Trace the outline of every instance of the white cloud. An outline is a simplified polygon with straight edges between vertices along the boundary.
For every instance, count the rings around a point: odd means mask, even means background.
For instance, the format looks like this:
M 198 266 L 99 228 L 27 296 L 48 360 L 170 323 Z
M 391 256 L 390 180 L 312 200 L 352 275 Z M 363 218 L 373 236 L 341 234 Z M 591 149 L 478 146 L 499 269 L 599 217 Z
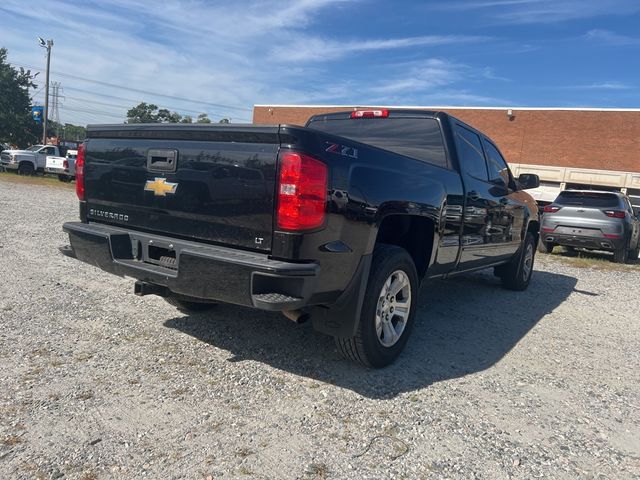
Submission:
M 630 85 L 619 82 L 603 82 L 601 83 L 595 83 L 584 85 L 578 85 L 566 88 L 574 89 L 589 90 L 629 90 L 635 88 Z
M 329 40 L 320 38 L 304 37 L 294 40 L 291 44 L 285 45 L 272 49 L 271 56 L 278 59 L 286 58 L 290 61 L 321 61 L 344 57 L 351 54 L 382 50 L 400 49 L 419 46 L 426 47 L 481 42 L 489 40 L 489 37 L 479 36 L 453 35 L 432 35 L 424 36 L 401 38 L 342 41 Z
M 640 45 L 640 37 L 632 37 L 619 34 L 606 30 L 598 29 L 594 29 L 589 31 L 585 34 L 585 38 L 605 44 L 615 46 L 623 46 Z
M 555 23 L 606 15 L 626 15 L 640 12 L 640 3 L 635 0 L 594 0 L 590 1 L 582 0 L 490 0 L 486 1 L 466 0 L 458 0 L 434 7 L 432 9 L 451 11 L 476 11 L 481 10 L 489 18 L 498 23 L 513 24 Z
M 457 35 L 432 35 L 395 38 L 324 38 L 313 32 L 319 16 L 329 11 L 333 14 L 350 13 L 359 0 L 299 0 L 284 3 L 276 0 L 241 0 L 215 3 L 203 0 L 110 0 L 83 3 L 80 8 L 74 0 L 48 0 L 47 9 L 56 13 L 43 22 L 40 7 L 18 0 L 4 0 L 0 3 L 2 44 L 9 49 L 9 60 L 17 65 L 31 65 L 44 70 L 44 50 L 37 45 L 36 36 L 55 39 L 52 56 L 52 80 L 61 82 L 65 98 L 60 113 L 62 121 L 84 124 L 123 121 L 127 109 L 142 100 L 185 114 L 208 113 L 212 118 L 231 117 L 233 121 L 250 121 L 253 103 L 321 103 L 325 102 L 366 103 L 385 95 L 404 103 L 416 103 L 426 91 L 435 94 L 435 87 L 445 88 L 455 96 L 455 85 L 487 74 L 461 65 L 433 58 L 401 66 L 388 66 L 388 60 L 359 70 L 357 66 L 339 75 L 325 63 L 310 60 L 342 59 L 398 49 L 415 58 L 436 57 L 438 48 L 448 45 L 489 41 L 488 37 Z M 470 102 L 482 102 L 484 98 L 465 90 L 457 92 Z M 36 78 L 42 87 L 44 72 Z M 103 83 L 125 86 L 130 90 L 110 86 Z M 35 99 L 44 100 L 41 91 Z M 102 82 L 84 81 L 76 77 Z M 188 101 L 168 97 L 193 99 Z

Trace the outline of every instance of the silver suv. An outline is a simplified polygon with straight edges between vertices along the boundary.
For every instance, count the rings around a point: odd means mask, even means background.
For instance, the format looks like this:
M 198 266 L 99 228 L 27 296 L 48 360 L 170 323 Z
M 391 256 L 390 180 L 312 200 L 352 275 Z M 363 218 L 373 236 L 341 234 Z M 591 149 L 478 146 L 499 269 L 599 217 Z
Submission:
M 551 252 L 555 245 L 610 251 L 614 253 L 613 262 L 624 263 L 630 258 L 637 260 L 640 253 L 640 219 L 634 210 L 627 196 L 618 192 L 613 192 L 582 190 L 566 190 L 561 192 L 553 203 L 544 207 L 541 225 L 540 246 L 541 251 Z

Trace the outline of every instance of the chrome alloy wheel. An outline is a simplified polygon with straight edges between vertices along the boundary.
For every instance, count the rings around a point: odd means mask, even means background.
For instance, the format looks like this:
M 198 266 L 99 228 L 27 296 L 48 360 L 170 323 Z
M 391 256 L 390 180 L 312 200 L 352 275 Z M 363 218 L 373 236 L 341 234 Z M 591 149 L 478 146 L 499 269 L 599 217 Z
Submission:
M 411 305 L 411 286 L 409 277 L 401 270 L 396 270 L 386 280 L 381 290 L 377 304 L 375 324 L 377 337 L 380 343 L 385 347 L 391 347 L 399 340 L 406 326 L 409 316 Z
M 524 256 L 522 268 L 524 277 L 525 282 L 529 278 L 532 272 L 534 255 L 533 249 L 533 245 L 530 243 L 527 244 Z

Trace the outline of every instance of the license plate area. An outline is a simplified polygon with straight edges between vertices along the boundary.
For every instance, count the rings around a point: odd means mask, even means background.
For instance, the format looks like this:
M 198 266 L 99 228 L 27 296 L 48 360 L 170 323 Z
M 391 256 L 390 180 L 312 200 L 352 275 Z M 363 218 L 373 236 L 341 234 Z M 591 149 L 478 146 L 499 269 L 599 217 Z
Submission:
M 143 256 L 142 260 L 146 263 L 157 265 L 166 268 L 174 270 L 178 270 L 178 257 L 176 252 L 173 248 L 173 244 L 165 244 L 150 239 L 143 250 Z

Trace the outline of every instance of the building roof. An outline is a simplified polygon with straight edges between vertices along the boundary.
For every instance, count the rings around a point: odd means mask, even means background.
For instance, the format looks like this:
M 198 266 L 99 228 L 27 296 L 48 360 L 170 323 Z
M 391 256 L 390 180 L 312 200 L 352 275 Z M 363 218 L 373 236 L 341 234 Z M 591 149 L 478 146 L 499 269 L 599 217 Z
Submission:
M 371 107 L 393 109 L 417 109 L 440 110 L 503 110 L 526 111 L 574 111 L 597 112 L 640 112 L 640 108 L 616 108 L 594 107 L 530 107 L 508 106 L 422 106 L 413 105 L 409 106 L 385 105 L 336 105 L 310 104 L 254 104 L 254 108 L 258 107 L 265 108 L 273 107 L 278 108 L 343 108 L 348 110 Z

